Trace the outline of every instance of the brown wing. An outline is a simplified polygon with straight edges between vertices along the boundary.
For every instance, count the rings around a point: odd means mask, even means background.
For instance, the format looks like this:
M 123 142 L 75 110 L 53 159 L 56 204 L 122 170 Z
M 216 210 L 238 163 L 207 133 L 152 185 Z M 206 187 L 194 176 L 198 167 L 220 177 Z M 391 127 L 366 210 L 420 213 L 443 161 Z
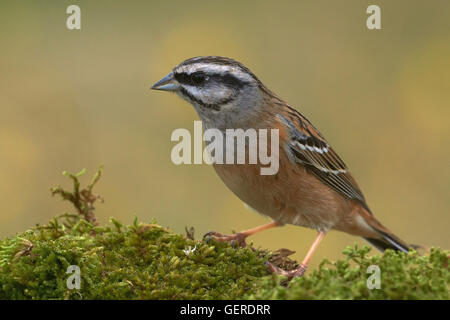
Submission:
M 322 181 L 345 197 L 359 202 L 362 206 L 370 212 L 363 195 L 355 181 L 349 172 L 347 167 L 343 161 L 331 147 L 317 129 L 304 117 L 296 110 L 289 107 L 286 114 L 278 114 L 279 119 L 289 128 L 289 141 L 285 149 L 292 161 L 303 164 L 306 168 Z

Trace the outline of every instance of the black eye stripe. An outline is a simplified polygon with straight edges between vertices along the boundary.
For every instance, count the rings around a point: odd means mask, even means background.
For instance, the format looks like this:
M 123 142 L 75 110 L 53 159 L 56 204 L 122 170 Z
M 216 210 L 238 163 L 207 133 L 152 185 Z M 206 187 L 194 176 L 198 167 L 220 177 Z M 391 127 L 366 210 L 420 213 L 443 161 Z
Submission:
M 179 83 L 186 84 L 189 82 L 189 75 L 186 73 L 175 73 L 174 76 L 175 78 Z
M 180 73 L 175 73 L 174 76 L 177 81 L 183 84 L 194 85 L 199 85 L 203 83 L 206 78 L 206 76 L 204 72 L 199 71 L 191 74 L 188 74 L 184 72 Z
M 206 79 L 206 75 L 202 72 L 196 72 L 190 75 L 190 80 L 193 85 L 201 85 Z
M 215 75 L 211 78 L 214 78 L 224 83 L 228 86 L 232 87 L 236 89 L 240 89 L 245 85 L 248 83 L 241 80 L 233 75 L 229 74 L 224 74 L 222 75 Z
M 240 89 L 248 83 L 238 78 L 231 74 L 223 74 L 207 75 L 201 71 L 190 74 L 183 72 L 175 73 L 174 76 L 176 80 L 182 84 L 198 86 L 204 83 L 208 78 L 220 83 L 221 82 L 227 85 L 236 89 Z

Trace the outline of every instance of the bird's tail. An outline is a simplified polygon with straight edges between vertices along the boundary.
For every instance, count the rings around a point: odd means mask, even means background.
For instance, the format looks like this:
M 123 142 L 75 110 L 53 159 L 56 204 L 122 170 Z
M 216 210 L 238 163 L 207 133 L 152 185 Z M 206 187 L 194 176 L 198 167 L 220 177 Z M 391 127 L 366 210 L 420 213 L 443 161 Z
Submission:
M 387 249 L 392 249 L 397 251 L 408 252 L 411 248 L 412 250 L 412 246 L 407 244 L 403 241 L 394 235 L 392 234 L 380 234 L 381 236 L 382 237 L 377 239 L 373 238 L 363 238 L 367 241 L 372 245 L 379 250 L 383 252 Z
M 372 228 L 376 233 L 377 237 L 364 237 L 365 240 L 381 251 L 385 251 L 387 249 L 392 249 L 398 251 L 407 252 L 415 247 L 414 245 L 410 245 L 396 236 L 385 227 L 377 220 L 371 215 L 366 215 L 365 219 Z

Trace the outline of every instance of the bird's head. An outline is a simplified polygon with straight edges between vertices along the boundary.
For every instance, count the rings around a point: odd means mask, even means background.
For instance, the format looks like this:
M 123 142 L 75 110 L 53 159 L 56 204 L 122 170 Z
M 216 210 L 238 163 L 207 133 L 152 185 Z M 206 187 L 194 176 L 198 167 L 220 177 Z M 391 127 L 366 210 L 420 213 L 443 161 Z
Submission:
M 232 59 L 215 56 L 189 58 L 177 66 L 166 76 L 154 84 L 151 88 L 157 90 L 161 90 L 174 92 L 192 104 L 207 127 L 233 127 L 240 122 L 252 116 L 262 108 L 264 99 L 265 88 L 254 74 L 242 64 Z

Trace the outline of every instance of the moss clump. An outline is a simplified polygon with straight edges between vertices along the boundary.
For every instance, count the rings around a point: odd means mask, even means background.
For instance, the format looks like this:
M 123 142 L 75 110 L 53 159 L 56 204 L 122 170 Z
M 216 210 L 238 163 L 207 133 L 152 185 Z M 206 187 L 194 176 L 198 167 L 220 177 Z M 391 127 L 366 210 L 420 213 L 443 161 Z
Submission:
M 347 247 L 343 252 L 346 256 L 346 260 L 341 260 L 333 263 L 325 259 L 320 265 L 318 269 L 313 271 L 305 277 L 293 279 L 287 287 L 276 285 L 270 280 L 264 280 L 263 290 L 249 296 L 254 299 L 449 299 L 449 287 L 450 273 L 448 267 L 448 252 L 432 248 L 427 256 L 419 256 L 417 252 L 404 253 L 388 250 L 381 256 L 376 255 L 372 256 L 367 255 L 372 248 L 365 246 L 359 249 L 356 245 L 352 247 Z M 367 283 L 373 271 L 367 272 L 370 265 L 379 267 L 380 273 L 380 289 L 368 289 Z
M 139 223 L 136 219 L 132 225 L 126 226 L 112 218 L 108 226 L 98 226 L 93 215 L 92 197 L 85 192 L 85 196 L 75 196 L 80 191 L 79 183 L 72 194 L 58 188 L 62 198 L 74 202 L 79 214 L 65 214 L 52 220 L 47 225 L 39 226 L 15 236 L 0 241 L 0 299 L 449 299 L 449 286 L 448 251 L 433 249 L 426 256 L 419 256 L 415 251 L 408 254 L 387 251 L 383 256 L 369 256 L 369 248 L 348 247 L 344 252 L 346 259 L 335 262 L 323 261 L 318 270 L 310 270 L 304 277 L 295 279 L 286 285 L 285 279 L 268 273 L 263 263 L 268 259 L 286 267 L 295 264 L 285 258 L 287 250 L 282 250 L 274 254 L 249 248 L 234 248 L 227 244 L 195 241 L 191 229 L 186 237 L 175 233 L 155 223 Z M 381 273 L 381 289 L 368 290 L 366 281 L 370 275 L 366 271 L 371 264 L 379 266 Z M 80 267 L 81 289 L 67 289 L 67 279 L 72 275 L 66 272 L 71 264 Z M 74 182 L 78 182 L 76 175 L 70 175 Z
M 429 255 L 420 257 L 414 252 L 407 254 L 388 251 L 382 256 L 368 256 L 369 248 L 346 248 L 347 259 L 332 263 L 325 260 L 317 270 L 313 270 L 304 277 L 292 280 L 287 286 L 283 286 L 283 279 L 267 273 L 264 263 L 269 253 L 243 248 L 236 249 L 226 244 L 198 242 L 172 232 L 156 224 L 135 223 L 125 226 L 111 218 L 112 225 L 100 227 L 81 219 L 70 228 L 55 219 L 49 225 L 30 230 L 0 242 L 0 299 L 227 299 L 449 299 L 448 288 L 450 274 L 446 263 L 448 253 L 433 249 Z M 379 265 L 381 272 L 381 289 L 368 290 L 366 283 L 369 276 L 366 272 L 368 265 Z M 72 290 L 67 289 L 66 281 L 69 276 L 66 272 L 69 265 L 78 265 L 81 271 L 81 288 Z M 189 247 L 197 249 L 190 253 L 186 253 Z
M 82 219 L 72 228 L 67 228 L 56 220 L 48 226 L 35 230 L 30 230 L 21 235 L 1 242 L 3 257 L 0 273 L 0 299 L 48 299 L 52 298 L 85 299 L 234 299 L 256 290 L 256 280 L 266 274 L 264 260 L 250 249 L 235 250 L 231 247 L 223 244 L 210 245 L 189 240 L 156 224 L 135 223 L 130 226 L 124 226 L 117 221 L 112 220 L 114 226 L 98 227 Z M 81 290 L 69 290 L 66 285 L 66 280 L 70 275 L 65 272 L 70 265 L 78 265 L 81 271 Z M 183 250 L 187 250 L 189 246 L 196 248 L 194 252 L 186 254 Z

